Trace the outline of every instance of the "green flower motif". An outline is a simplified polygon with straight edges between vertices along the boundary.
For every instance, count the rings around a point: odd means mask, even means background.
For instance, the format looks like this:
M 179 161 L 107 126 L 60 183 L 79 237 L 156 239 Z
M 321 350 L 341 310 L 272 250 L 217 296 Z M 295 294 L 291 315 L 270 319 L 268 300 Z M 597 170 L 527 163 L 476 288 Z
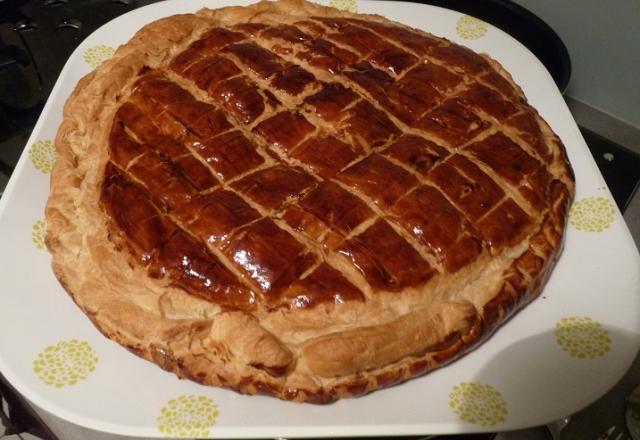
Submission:
M 356 0 L 330 0 L 329 5 L 331 7 L 349 12 L 356 13 L 358 9 Z
M 34 372 L 45 384 L 54 386 L 57 388 L 74 385 L 80 380 L 86 379 L 95 369 L 98 362 L 98 358 L 95 352 L 88 342 L 74 339 L 69 341 L 62 341 L 54 345 L 49 346 L 39 353 L 37 358 L 34 362 Z
M 471 16 L 463 15 L 458 20 L 456 26 L 456 31 L 459 36 L 465 39 L 478 39 L 485 35 L 488 29 L 488 24 L 481 20 Z
M 32 230 L 32 241 L 38 249 L 44 249 L 45 245 L 44 241 L 46 234 L 46 222 L 43 220 L 39 220 L 34 223 Z
M 505 421 L 508 412 L 506 403 L 502 397 L 500 392 L 490 385 L 473 382 L 466 383 L 464 382 L 454 386 L 450 396 L 449 405 L 453 412 L 459 416 L 461 420 L 470 424 L 477 424 L 481 426 L 494 426 Z
M 45 173 L 50 173 L 56 160 L 56 156 L 52 141 L 48 140 L 38 141 L 31 146 L 28 152 L 30 158 L 35 168 Z
M 588 232 L 600 232 L 609 228 L 613 222 L 615 217 L 615 209 L 612 202 L 608 198 L 602 197 L 590 197 L 581 199 L 574 204 L 570 211 L 569 216 L 570 223 L 578 230 Z
M 166 406 L 161 409 L 161 414 L 157 419 L 158 429 L 166 437 L 193 438 L 194 437 L 208 437 L 210 428 L 213 427 L 219 414 L 217 407 L 212 400 L 204 396 L 191 396 L 181 396 L 175 399 L 169 400 Z
M 561 319 L 556 325 L 555 330 L 556 341 L 561 348 L 571 356 L 581 359 L 585 359 L 601 357 L 610 351 L 612 342 L 608 332 L 604 329 L 600 323 L 595 321 L 588 317 L 569 317 Z
M 114 48 L 106 45 L 102 45 L 89 48 L 84 52 L 83 57 L 84 61 L 91 67 L 96 68 L 108 59 L 112 57 L 115 51 Z

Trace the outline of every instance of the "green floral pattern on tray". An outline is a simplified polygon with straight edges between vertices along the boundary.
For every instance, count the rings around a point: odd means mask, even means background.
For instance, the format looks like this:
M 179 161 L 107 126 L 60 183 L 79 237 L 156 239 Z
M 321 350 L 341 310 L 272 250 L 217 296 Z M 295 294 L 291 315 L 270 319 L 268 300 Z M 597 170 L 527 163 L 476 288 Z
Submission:
M 449 405 L 453 412 L 459 416 L 462 421 L 471 424 L 476 424 L 482 426 L 494 426 L 505 421 L 508 413 L 507 405 L 500 392 L 490 385 L 477 382 L 464 382 L 454 386 L 450 396 Z
M 161 414 L 157 420 L 158 430 L 167 437 L 178 437 L 182 438 L 201 437 L 208 437 L 209 431 L 214 425 L 219 414 L 217 407 L 212 400 L 204 396 L 190 396 L 182 396 L 168 401 L 166 406 L 161 409 Z
M 486 33 L 488 29 L 488 24 L 481 20 L 471 16 L 463 15 L 458 20 L 456 24 L 456 31 L 459 36 L 465 39 L 477 39 L 483 37 Z
M 48 385 L 54 386 L 58 388 L 75 385 L 78 381 L 86 379 L 96 368 L 98 362 L 98 358 L 95 352 L 88 342 L 74 339 L 67 341 L 62 341 L 56 344 L 46 347 L 43 351 L 39 353 L 33 364 L 33 369 L 38 378 Z
M 55 151 L 51 140 L 44 140 L 34 143 L 29 149 L 28 154 L 35 168 L 45 173 L 51 172 L 56 158 Z
M 556 341 L 563 351 L 576 358 L 585 359 L 602 357 L 610 351 L 612 342 L 608 333 L 599 322 L 595 321 L 589 317 L 567 317 L 562 319 L 556 324 L 555 331 L 555 335 Z
M 354 13 L 357 12 L 358 9 L 356 0 L 330 0 L 329 5 L 330 6 L 338 9 L 343 10 Z
M 46 222 L 43 220 L 39 220 L 34 223 L 32 230 L 32 241 L 38 249 L 44 249 L 45 247 L 46 226 Z
M 115 51 L 114 48 L 106 45 L 101 45 L 86 49 L 83 55 L 84 60 L 90 67 L 96 68 L 100 65 L 106 60 L 112 57 Z
M 613 223 L 615 216 L 615 208 L 610 199 L 603 197 L 589 197 L 576 201 L 570 210 L 569 217 L 571 225 L 578 230 L 586 232 L 600 232 L 609 228 Z

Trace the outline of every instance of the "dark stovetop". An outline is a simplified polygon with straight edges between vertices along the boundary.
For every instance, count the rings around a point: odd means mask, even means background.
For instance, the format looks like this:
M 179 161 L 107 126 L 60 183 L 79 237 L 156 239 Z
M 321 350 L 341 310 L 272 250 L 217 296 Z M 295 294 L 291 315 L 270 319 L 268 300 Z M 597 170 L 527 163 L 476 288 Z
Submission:
M 602 136 L 587 129 L 581 127 L 581 131 L 595 160 L 597 165 L 605 180 L 620 210 L 624 213 L 635 193 L 640 186 L 640 155 L 608 140 Z
M 124 13 L 158 0 L 0 0 L 0 195 L 21 153 L 65 62 L 79 43 L 102 24 Z M 568 82 L 571 68 L 567 52 L 559 38 L 544 22 L 509 0 L 419 0 L 423 3 L 439 5 L 477 16 L 501 28 L 525 44 L 548 68 L 560 90 L 564 90 Z M 583 135 L 621 211 L 625 209 L 640 181 L 640 156 L 593 133 L 583 129 Z M 14 422 L 27 425 L 34 423 L 28 414 L 18 408 L 21 403 L 9 387 L 1 386 L 0 395 L 12 395 Z M 37 433 L 48 438 L 51 433 Z M 485 434 L 476 438 L 491 438 Z
M 0 0 L 0 173 L 10 174 L 21 153 L 64 64 L 78 44 L 102 24 L 124 13 L 158 0 Z

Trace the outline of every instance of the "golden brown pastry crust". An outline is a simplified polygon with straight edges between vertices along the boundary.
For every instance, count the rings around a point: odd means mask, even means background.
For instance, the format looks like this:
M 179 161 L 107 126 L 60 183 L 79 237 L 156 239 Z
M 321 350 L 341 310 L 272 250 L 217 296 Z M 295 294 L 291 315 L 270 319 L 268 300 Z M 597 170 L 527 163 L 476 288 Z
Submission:
M 408 288 L 403 292 L 380 292 L 372 297 L 365 282 L 360 287 L 369 295 L 366 302 L 353 301 L 338 305 L 322 303 L 310 309 L 268 309 L 260 304 L 252 311 L 232 310 L 187 294 L 166 280 L 149 278 L 145 269 L 133 263 L 99 202 L 109 151 L 107 147 L 114 115 L 143 69 L 161 69 L 209 28 L 247 22 L 293 22 L 312 16 L 358 18 L 380 23 L 391 23 L 383 17 L 357 15 L 297 0 L 283 0 L 168 17 L 145 26 L 108 61 L 80 81 L 64 108 L 64 120 L 56 137 L 57 162 L 52 174 L 50 195 L 46 210 L 48 229 L 46 243 L 53 256 L 53 268 L 57 278 L 95 325 L 107 336 L 164 368 L 207 385 L 224 386 L 249 394 L 264 393 L 290 400 L 323 403 L 344 397 L 359 395 L 426 373 L 469 351 L 505 320 L 539 294 L 560 252 L 567 211 L 573 195 L 573 176 L 560 140 L 536 113 L 536 118 L 552 157 L 547 170 L 555 179 L 548 189 L 548 204 L 535 212 L 534 227 L 522 239 L 495 255 L 483 251 L 474 262 L 453 273 L 440 273 L 420 288 Z M 526 100 L 520 89 L 499 64 L 484 55 L 496 72 L 513 87 L 522 106 Z M 351 270 L 344 261 L 335 259 L 331 263 L 345 271 Z

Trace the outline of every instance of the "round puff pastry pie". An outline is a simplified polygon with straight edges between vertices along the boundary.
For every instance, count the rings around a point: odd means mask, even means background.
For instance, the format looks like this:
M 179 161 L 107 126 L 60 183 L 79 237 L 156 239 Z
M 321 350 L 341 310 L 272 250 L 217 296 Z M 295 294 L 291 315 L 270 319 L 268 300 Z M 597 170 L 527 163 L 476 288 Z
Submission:
M 165 369 L 207 385 L 226 386 L 244 393 L 264 393 L 288 400 L 321 403 L 362 394 L 423 374 L 469 351 L 513 313 L 539 294 L 560 251 L 568 206 L 573 196 L 573 175 L 562 144 L 498 62 L 446 40 L 373 15 L 351 14 L 299 0 L 283 0 L 168 17 L 143 27 L 113 58 L 81 80 L 67 103 L 56 141 L 57 156 L 46 213 L 48 240 L 56 276 L 86 314 L 105 335 Z

